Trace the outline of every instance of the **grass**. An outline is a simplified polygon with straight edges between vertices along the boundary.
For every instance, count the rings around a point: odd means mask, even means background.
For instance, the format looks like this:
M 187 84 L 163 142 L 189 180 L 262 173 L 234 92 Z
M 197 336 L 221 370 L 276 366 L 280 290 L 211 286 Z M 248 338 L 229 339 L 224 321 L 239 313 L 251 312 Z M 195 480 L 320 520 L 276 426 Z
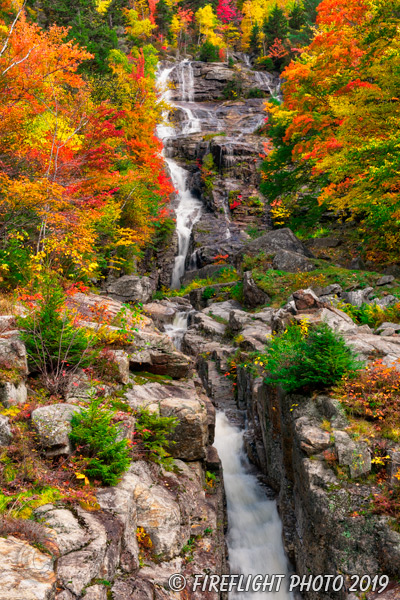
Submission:
M 203 141 L 209 141 L 214 138 L 216 137 L 225 136 L 227 135 L 226 132 L 217 132 L 213 133 L 210 133 L 203 136 Z
M 163 292 L 163 297 L 176 296 L 185 296 L 195 289 L 199 289 L 205 287 L 223 283 L 230 283 L 238 280 L 239 276 L 236 270 L 231 265 L 221 265 L 221 269 L 218 271 L 211 277 L 200 279 L 195 279 L 187 285 L 182 287 L 178 290 L 167 290 Z
M 333 284 L 340 284 L 344 291 L 357 288 L 374 287 L 382 274 L 374 272 L 356 270 L 352 271 L 344 268 L 328 265 L 322 260 L 313 260 L 317 267 L 314 271 L 306 273 L 289 273 L 270 269 L 271 257 L 263 252 L 254 257 L 244 256 L 244 270 L 252 270 L 254 279 L 257 285 L 272 298 L 272 306 L 279 307 L 286 302 L 288 297 L 296 290 L 309 287 L 320 288 Z M 390 293 L 396 296 L 400 291 L 400 287 L 396 285 L 390 288 Z M 382 295 L 389 290 L 386 286 L 376 290 L 377 295 Z

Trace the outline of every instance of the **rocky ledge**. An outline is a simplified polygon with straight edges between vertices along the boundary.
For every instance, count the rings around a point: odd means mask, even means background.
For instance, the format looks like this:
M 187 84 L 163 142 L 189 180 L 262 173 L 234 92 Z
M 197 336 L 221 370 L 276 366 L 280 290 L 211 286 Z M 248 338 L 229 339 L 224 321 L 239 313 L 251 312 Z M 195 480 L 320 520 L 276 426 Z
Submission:
M 225 517 L 222 473 L 217 452 L 212 445 L 214 437 L 214 409 L 199 379 L 193 372 L 193 361 L 175 349 L 168 337 L 157 329 L 150 318 L 142 316 L 136 326 L 134 337 L 129 344 L 112 350 L 109 359 L 116 366 L 115 382 L 106 386 L 105 393 L 118 392 L 119 399 L 135 411 L 145 408 L 162 416 L 176 416 L 178 424 L 174 432 L 170 452 L 174 459 L 172 471 L 137 455 L 117 486 L 98 488 L 96 493 L 97 507 L 89 509 L 84 503 L 51 502 L 35 508 L 30 521 L 2 518 L 0 524 L 0 560 L 0 600 L 147 600 L 175 598 L 197 597 L 198 592 L 190 593 L 192 574 L 204 572 L 223 573 L 227 569 L 224 536 Z M 63 402 L 37 405 L 26 425 L 36 435 L 38 452 L 50 461 L 54 458 L 67 460 L 71 452 L 69 437 L 72 415 L 83 408 L 92 384 L 83 370 L 76 373 L 67 388 Z M 25 348 L 10 316 L 0 342 L 0 370 L 12 364 L 19 375 L 19 382 L 1 384 L 2 407 L 21 408 L 32 395 Z M 80 314 L 81 326 L 97 328 L 99 323 L 90 319 L 95 307 L 111 318 L 120 312 L 122 304 L 105 297 L 78 293 L 69 301 Z M 15 442 L 15 432 L 6 410 L 0 421 L 0 445 L 3 452 Z M 175 573 L 185 576 L 188 582 L 188 591 L 172 593 L 167 580 Z M 130 417 L 122 426 L 121 435 L 132 440 L 135 430 L 135 417 Z M 110 334 L 119 328 L 106 325 Z M 216 599 L 218 594 L 212 592 L 207 597 Z

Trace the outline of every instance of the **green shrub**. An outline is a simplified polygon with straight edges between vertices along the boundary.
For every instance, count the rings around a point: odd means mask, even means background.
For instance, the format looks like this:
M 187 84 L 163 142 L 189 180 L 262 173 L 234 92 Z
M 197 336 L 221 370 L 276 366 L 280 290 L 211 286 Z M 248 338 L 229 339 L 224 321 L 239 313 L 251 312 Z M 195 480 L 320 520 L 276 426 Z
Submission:
M 215 296 L 216 295 L 216 291 L 213 287 L 209 286 L 205 288 L 202 293 L 202 299 L 207 300 L 208 300 Z
M 130 454 L 127 439 L 121 439 L 121 429 L 113 421 L 115 411 L 109 410 L 102 405 L 103 399 L 94 397 L 92 392 L 90 405 L 79 414 L 74 414 L 71 421 L 72 430 L 69 436 L 72 443 L 80 457 L 75 459 L 77 465 L 89 479 L 99 481 L 104 484 L 112 486 L 117 484 L 122 474 L 130 465 Z
M 211 42 L 207 41 L 200 47 L 199 60 L 205 62 L 219 62 L 220 58 L 219 57 L 219 47 L 214 45 Z
M 258 356 L 254 364 L 259 364 L 263 367 L 266 382 L 281 385 L 287 392 L 293 392 L 302 388 L 317 389 L 328 387 L 336 383 L 347 373 L 353 373 L 362 367 L 362 363 L 358 361 L 352 349 L 347 346 L 342 336 L 331 329 L 326 323 L 310 326 L 305 322 L 300 326 L 296 324 L 288 326 L 284 333 L 274 336 L 266 349 L 265 353 Z
M 268 71 L 272 71 L 276 68 L 275 67 L 273 60 L 268 56 L 262 56 L 258 58 L 255 61 L 258 68 L 261 69 Z
M 344 303 L 340 303 L 338 306 L 341 310 L 347 313 L 356 323 L 361 325 L 366 324 L 373 328 L 380 327 L 378 326 L 385 322 L 389 322 L 400 323 L 400 302 L 397 302 L 395 305 L 382 308 L 378 305 L 374 304 L 368 304 L 364 303 L 359 307 Z
M 40 292 L 35 299 L 36 307 L 25 317 L 19 317 L 16 322 L 21 330 L 21 337 L 26 346 L 28 358 L 32 368 L 40 372 L 48 389 L 53 393 L 62 392 L 67 382 L 66 372 L 75 370 L 79 367 L 85 367 L 93 362 L 95 354 L 93 348 L 95 340 L 95 334 L 77 326 L 75 322 L 75 317 L 65 306 L 66 297 L 56 278 L 51 276 L 46 276 L 40 288 Z
M 234 100 L 241 96 L 243 92 L 243 86 L 241 77 L 239 75 L 235 74 L 234 78 L 230 81 L 227 81 L 225 88 L 223 90 L 223 96 L 227 99 Z
M 174 442 L 169 439 L 177 425 L 178 421 L 176 417 L 162 417 L 155 413 L 152 413 L 147 410 L 142 410 L 137 420 L 135 427 L 148 458 L 152 461 L 169 468 L 173 465 L 173 460 L 167 450 Z
M 247 98 L 262 98 L 266 97 L 267 94 L 262 90 L 258 88 L 250 88 L 247 93 Z

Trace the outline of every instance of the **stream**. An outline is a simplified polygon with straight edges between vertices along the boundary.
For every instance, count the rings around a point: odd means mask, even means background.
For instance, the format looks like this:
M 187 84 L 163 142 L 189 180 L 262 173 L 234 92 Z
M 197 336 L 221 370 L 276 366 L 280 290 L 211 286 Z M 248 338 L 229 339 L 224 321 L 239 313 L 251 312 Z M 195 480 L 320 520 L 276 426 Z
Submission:
M 293 595 L 287 591 L 287 585 L 289 569 L 282 542 L 282 525 L 277 509 L 276 502 L 267 498 L 265 490 L 253 473 L 243 448 L 243 431 L 231 424 L 224 412 L 217 412 L 215 442 L 222 464 L 227 502 L 228 524 L 227 542 L 231 572 L 235 574 L 252 575 L 286 575 L 278 592 L 229 592 L 229 600 L 247 599 L 267 597 L 279 600 L 293 600 Z M 175 260 L 171 283 L 172 290 L 179 288 L 184 274 L 192 228 L 201 216 L 203 208 L 201 201 L 193 196 L 187 186 L 188 172 L 169 157 L 166 160 L 177 195 L 175 209 L 178 240 L 178 253 Z M 172 105 L 185 113 L 185 120 L 179 124 L 179 131 L 168 125 L 161 125 L 156 132 L 165 145 L 168 139 L 181 135 L 188 135 L 202 131 L 201 113 L 194 102 L 194 80 L 192 66 L 187 59 L 172 67 L 161 69 L 158 74 L 158 83 L 164 99 L 170 102 L 171 92 L 167 85 L 169 77 L 174 68 L 178 70 L 177 75 L 181 100 Z M 181 348 L 182 339 L 187 328 L 187 312 L 177 314 L 173 323 L 164 327 L 177 349 Z M 211 115 L 207 115 L 209 124 Z

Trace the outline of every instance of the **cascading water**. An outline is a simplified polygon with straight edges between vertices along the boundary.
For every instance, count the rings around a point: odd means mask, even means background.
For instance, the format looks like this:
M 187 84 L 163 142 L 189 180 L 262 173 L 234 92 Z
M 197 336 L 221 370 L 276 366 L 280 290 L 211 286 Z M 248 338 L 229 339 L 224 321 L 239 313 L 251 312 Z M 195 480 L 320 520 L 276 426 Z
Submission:
M 275 501 L 269 500 L 257 479 L 250 471 L 250 467 L 243 449 L 243 432 L 230 424 L 224 413 L 217 413 L 215 444 L 222 461 L 227 502 L 229 525 L 228 540 L 229 560 L 232 573 L 246 575 L 288 575 L 288 565 L 282 544 L 282 527 Z M 201 215 L 201 204 L 187 189 L 188 172 L 182 168 L 171 158 L 166 158 L 173 183 L 178 192 L 178 203 L 175 210 L 178 239 L 178 255 L 175 259 L 171 287 L 178 288 L 184 273 L 192 228 Z M 202 121 L 200 115 L 207 112 L 204 108 L 198 108 L 194 103 L 194 82 L 192 65 L 189 60 L 184 60 L 174 67 L 162 70 L 159 74 L 158 82 L 165 85 L 171 72 L 175 68 L 180 91 L 180 98 L 176 105 L 185 115 L 178 134 L 173 128 L 164 125 L 158 129 L 158 136 L 163 140 L 181 135 L 188 135 L 202 131 Z M 263 596 L 276 600 L 294 600 L 283 582 L 279 591 L 270 592 L 238 592 L 229 594 L 230 600 L 255 600 Z M 166 325 L 165 329 L 177 348 L 181 349 L 182 340 L 188 325 L 188 312 L 178 312 L 172 324 Z M 226 144 L 223 160 L 227 168 L 232 152 L 230 146 Z M 197 268 L 197 259 L 195 251 L 191 258 L 191 268 Z M 226 213 L 227 227 L 227 238 L 231 235 L 229 228 L 229 217 Z M 272 85 L 272 80 L 263 78 L 263 85 Z M 168 100 L 169 93 L 167 90 L 164 97 Z M 251 124 L 253 131 L 256 124 Z
M 174 320 L 172 324 L 168 324 L 164 326 L 165 331 L 171 339 L 175 346 L 177 350 L 181 351 L 182 340 L 185 333 L 187 329 L 188 323 L 188 312 L 180 312 L 175 315 Z
M 171 289 L 179 289 L 185 270 L 185 263 L 189 245 L 192 228 L 201 215 L 202 203 L 192 195 L 187 186 L 188 172 L 177 164 L 172 158 L 166 158 L 172 181 L 178 196 L 178 203 L 175 210 L 176 216 L 176 229 L 178 237 L 178 255 L 176 256 L 171 280 Z M 181 87 L 184 98 L 194 98 L 193 70 L 190 63 L 186 60 L 178 65 L 179 81 L 182 81 Z M 174 128 L 163 125 L 158 127 L 157 132 L 158 136 L 163 142 L 167 139 L 176 136 Z M 158 85 L 161 89 L 167 84 L 169 76 L 174 67 L 159 71 L 158 77 Z M 186 133 L 193 133 L 193 129 L 200 126 L 198 119 L 194 119 L 191 109 L 185 109 L 188 117 L 188 128 Z M 166 89 L 163 93 L 163 98 L 169 102 L 170 90 Z
M 288 565 L 282 542 L 282 527 L 275 501 L 267 499 L 256 477 L 251 473 L 248 461 L 243 449 L 243 431 L 231 425 L 224 413 L 218 412 L 216 419 L 215 444 L 222 463 L 229 525 L 227 540 L 231 573 L 247 575 L 285 575 L 277 592 L 277 585 L 272 592 L 233 592 L 229 594 L 230 600 L 256 600 L 264 597 L 276 600 L 292 600 L 293 596 L 287 591 L 288 575 Z

